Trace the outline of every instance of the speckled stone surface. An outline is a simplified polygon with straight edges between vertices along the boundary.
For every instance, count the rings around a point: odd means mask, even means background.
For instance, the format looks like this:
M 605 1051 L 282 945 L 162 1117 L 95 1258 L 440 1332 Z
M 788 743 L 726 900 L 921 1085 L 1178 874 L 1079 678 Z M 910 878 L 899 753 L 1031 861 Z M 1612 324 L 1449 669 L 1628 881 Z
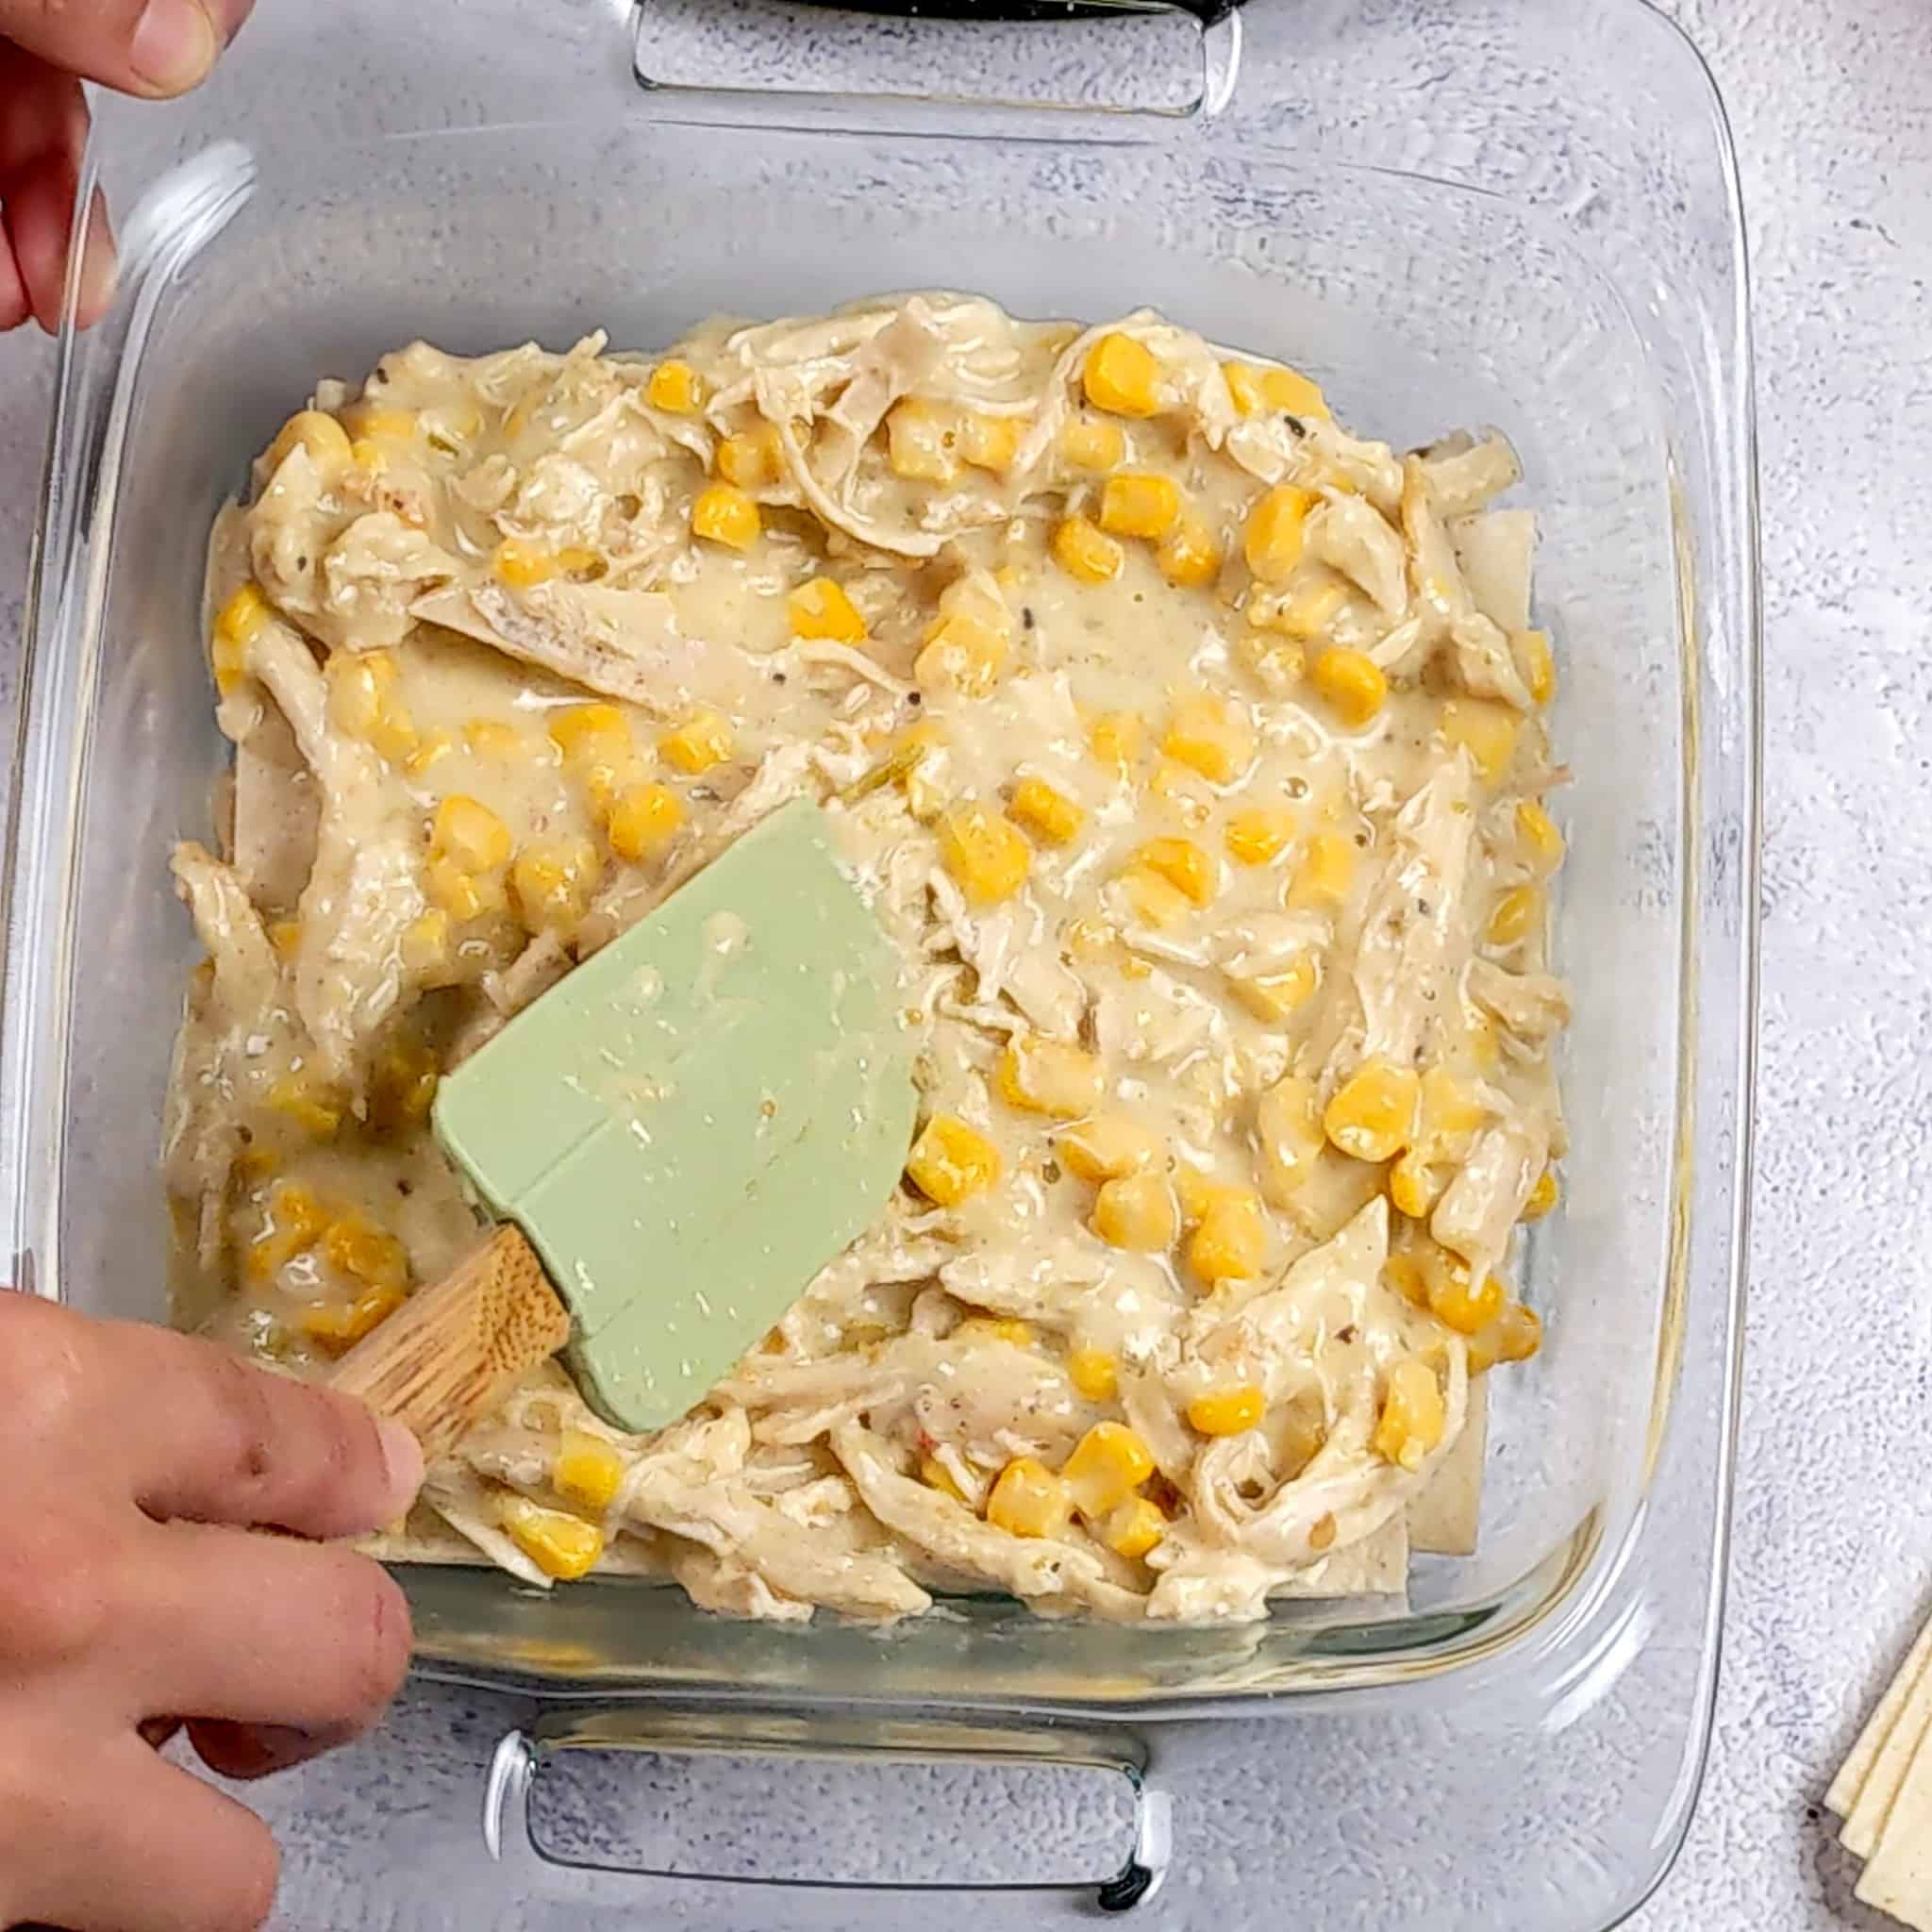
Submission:
M 1738 136 L 1754 258 L 1764 521 L 1767 692 L 1764 1001 L 1753 1297 L 1735 1546 L 1718 1730 L 1704 1796 L 1683 1857 L 1636 1925 L 1737 1932 L 1880 1924 L 1850 1901 L 1851 1876 L 1813 1810 L 1825 1780 L 1932 1598 L 1932 1538 L 1918 1504 L 1932 1422 L 1932 1280 L 1923 1150 L 1932 1121 L 1932 970 L 1902 934 L 1932 911 L 1932 670 L 1925 647 L 1932 544 L 1932 386 L 1924 374 L 1925 278 L 1932 260 L 1932 15 L 1919 0 L 1678 0 L 1675 10 L 1714 65 Z M 483 1760 L 517 1707 L 493 1698 L 427 1689 L 410 1694 L 376 1740 L 256 1792 L 287 1848 L 280 1925 L 365 1932 L 684 1924 L 680 1896 L 653 1889 L 625 1907 L 566 1879 L 528 1894 L 479 1860 L 475 1820 Z M 556 1830 L 579 1844 L 665 1850 L 721 1868 L 813 1869 L 835 1842 L 854 1871 L 887 1872 L 915 1840 L 946 1876 L 948 1848 L 1004 1847 L 1008 1870 L 1077 1872 L 1119 1828 L 1119 1792 L 1089 1793 L 1065 1773 L 1021 1787 L 908 1774 L 889 1790 L 839 1774 L 750 1772 L 698 1762 L 638 1766 L 555 1791 Z M 1269 1853 L 1308 1804 L 1304 1735 L 1191 1726 L 1181 1740 L 1189 1793 L 1180 1878 L 1162 1924 L 1272 1927 L 1292 1917 L 1269 1880 Z M 51 357 L 42 341 L 0 341 L 0 676 L 9 695 Z M 308 8 L 265 0 L 251 40 L 303 33 Z M 734 1922 L 749 1929 L 778 1923 L 776 1904 L 748 1892 Z M 853 1924 L 858 1916 L 827 1902 L 809 1923 Z M 905 1924 L 917 1909 L 901 1905 L 866 1923 Z M 1019 1901 L 988 1922 L 1025 1923 Z

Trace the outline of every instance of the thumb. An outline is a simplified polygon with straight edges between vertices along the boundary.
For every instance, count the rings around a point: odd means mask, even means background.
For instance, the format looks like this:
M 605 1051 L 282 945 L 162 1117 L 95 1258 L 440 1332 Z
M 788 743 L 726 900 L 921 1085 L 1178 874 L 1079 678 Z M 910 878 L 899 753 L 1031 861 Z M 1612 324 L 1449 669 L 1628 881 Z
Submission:
M 203 80 L 248 11 L 253 0 L 0 0 L 0 40 L 8 40 L 61 69 L 130 93 L 159 97 L 184 92 Z

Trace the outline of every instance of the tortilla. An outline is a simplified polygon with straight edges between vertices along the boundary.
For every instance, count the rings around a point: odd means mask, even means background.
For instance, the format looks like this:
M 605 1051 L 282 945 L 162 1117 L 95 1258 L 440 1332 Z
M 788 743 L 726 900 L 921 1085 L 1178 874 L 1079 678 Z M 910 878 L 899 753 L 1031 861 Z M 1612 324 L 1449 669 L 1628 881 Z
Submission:
M 1888 1735 L 1884 1738 L 1840 1833 L 1840 1842 L 1857 1857 L 1870 1858 L 1878 1840 L 1889 1831 L 1890 1819 L 1908 1770 L 1932 1720 L 1932 1663 L 1922 1657 L 1917 1677 L 1907 1686 L 1907 1696 Z
M 1922 1682 L 1921 1693 L 1905 1711 L 1891 1737 L 1895 1741 L 1908 1724 L 1913 1726 L 1914 1743 L 1878 1841 L 1855 1888 L 1855 1896 L 1921 1932 L 1932 1932 L 1932 1747 L 1926 1744 L 1926 1720 L 1932 1716 L 1932 1696 L 1923 1694 L 1932 1688 Z
M 1927 1620 L 1826 1791 L 1824 1802 L 1829 1810 L 1849 1821 L 1878 1757 L 1899 1718 L 1932 1666 L 1932 1619 Z
M 1407 1508 L 1407 1525 L 1409 1546 L 1418 1553 L 1462 1557 L 1471 1556 L 1476 1548 L 1482 1478 L 1487 1446 L 1487 1379 L 1471 1378 L 1465 1426 L 1431 1478 Z

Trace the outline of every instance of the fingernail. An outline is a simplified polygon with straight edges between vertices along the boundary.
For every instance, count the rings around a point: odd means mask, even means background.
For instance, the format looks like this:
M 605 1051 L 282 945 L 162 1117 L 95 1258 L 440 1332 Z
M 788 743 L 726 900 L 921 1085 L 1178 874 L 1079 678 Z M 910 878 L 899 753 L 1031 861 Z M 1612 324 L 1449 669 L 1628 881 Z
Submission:
M 413 1434 L 402 1424 L 387 1417 L 379 1419 L 378 1427 L 382 1454 L 395 1505 L 389 1514 L 401 1514 L 414 1499 L 422 1484 L 425 1467 L 421 1447 Z
M 118 267 L 117 251 L 107 215 L 105 198 L 97 189 L 91 206 L 84 245 L 78 297 L 78 319 L 83 327 L 97 322 L 111 304 Z
M 213 66 L 219 48 L 211 20 L 199 0 L 148 0 L 135 30 L 128 56 L 137 76 L 158 92 L 169 94 L 183 92 L 199 83 Z

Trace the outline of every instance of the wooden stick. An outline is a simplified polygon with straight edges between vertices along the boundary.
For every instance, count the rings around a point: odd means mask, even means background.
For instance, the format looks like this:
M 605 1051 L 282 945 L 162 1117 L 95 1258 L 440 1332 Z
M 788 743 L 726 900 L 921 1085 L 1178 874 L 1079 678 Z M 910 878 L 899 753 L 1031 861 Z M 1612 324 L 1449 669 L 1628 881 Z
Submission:
M 519 1229 L 507 1224 L 439 1283 L 419 1292 L 342 1357 L 330 1378 L 331 1386 L 360 1398 L 379 1412 L 401 1421 L 416 1434 L 429 1461 L 448 1453 L 467 1426 L 494 1409 L 516 1382 L 557 1352 L 570 1337 L 571 1316 L 546 1279 L 541 1262 Z

